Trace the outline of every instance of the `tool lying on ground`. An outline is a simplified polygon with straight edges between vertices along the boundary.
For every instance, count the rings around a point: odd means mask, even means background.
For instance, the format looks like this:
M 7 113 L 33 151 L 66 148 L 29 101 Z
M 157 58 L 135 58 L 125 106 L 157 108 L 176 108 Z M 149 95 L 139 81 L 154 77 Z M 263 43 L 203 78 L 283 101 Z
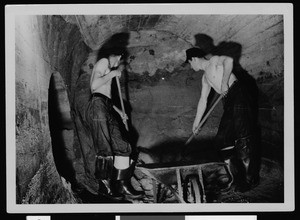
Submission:
M 193 133 L 192 134 L 186 142 L 185 145 L 188 145 L 192 140 L 198 133 L 199 130 L 202 126 L 210 114 L 218 103 L 222 98 L 224 96 L 220 95 L 218 98 L 206 114 L 202 119 L 198 126 L 197 125 L 196 131 L 197 132 Z

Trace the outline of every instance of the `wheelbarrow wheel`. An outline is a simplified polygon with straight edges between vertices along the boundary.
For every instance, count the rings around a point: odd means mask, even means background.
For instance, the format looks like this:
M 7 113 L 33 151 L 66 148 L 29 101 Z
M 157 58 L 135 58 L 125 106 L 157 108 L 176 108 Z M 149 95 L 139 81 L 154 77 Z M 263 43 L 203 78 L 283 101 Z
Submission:
M 189 203 L 202 203 L 201 188 L 201 186 L 199 180 L 197 176 L 188 176 L 185 181 L 184 186 L 184 200 Z

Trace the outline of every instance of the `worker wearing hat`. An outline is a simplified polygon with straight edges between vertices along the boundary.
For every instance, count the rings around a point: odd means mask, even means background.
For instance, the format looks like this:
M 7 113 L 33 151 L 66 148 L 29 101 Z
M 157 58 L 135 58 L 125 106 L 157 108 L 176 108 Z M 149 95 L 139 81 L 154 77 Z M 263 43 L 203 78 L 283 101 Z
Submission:
M 195 134 L 199 131 L 197 128 L 202 118 L 207 106 L 207 99 L 212 88 L 219 94 L 223 96 L 224 112 L 221 119 L 215 141 L 215 146 L 222 157 L 230 166 L 235 168 L 233 185 L 237 191 L 244 192 L 249 190 L 258 184 L 259 180 L 259 170 L 260 164 L 259 153 L 259 139 L 257 117 L 257 109 L 255 109 L 255 99 L 251 94 L 243 82 L 243 80 L 239 80 L 233 70 L 233 59 L 228 56 L 215 56 L 207 53 L 199 48 L 196 47 L 186 50 L 186 63 L 189 63 L 194 71 L 203 70 L 201 95 L 198 103 L 197 110 L 192 129 Z

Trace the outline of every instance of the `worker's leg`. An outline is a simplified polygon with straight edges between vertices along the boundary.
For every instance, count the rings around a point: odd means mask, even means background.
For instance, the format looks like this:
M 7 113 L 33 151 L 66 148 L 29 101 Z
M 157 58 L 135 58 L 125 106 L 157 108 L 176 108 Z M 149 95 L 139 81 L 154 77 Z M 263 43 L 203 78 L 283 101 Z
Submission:
M 236 146 L 237 154 L 236 159 L 239 164 L 239 183 L 236 189 L 238 191 L 244 192 L 249 190 L 259 184 L 259 174 L 260 162 L 259 158 L 260 158 L 256 149 L 257 146 L 253 136 L 249 136 L 247 137 L 241 138 L 236 141 Z
M 240 168 L 238 174 L 239 178 L 239 182 L 237 190 L 243 192 L 248 190 L 252 188 L 257 185 L 259 181 L 260 159 L 260 133 L 259 128 L 257 124 L 257 118 L 256 109 L 254 109 L 250 99 L 248 98 L 249 94 L 246 94 L 244 90 L 244 94 L 241 92 L 237 99 L 235 103 L 234 110 L 234 124 L 235 135 L 237 138 L 235 142 L 236 152 L 236 161 L 239 165 L 236 167 Z
M 111 189 L 110 182 L 113 166 L 113 153 L 111 147 L 111 140 L 109 127 L 107 122 L 110 108 L 109 107 L 109 99 L 102 96 L 100 97 L 92 97 L 89 102 L 86 111 L 85 116 L 88 127 L 92 136 L 93 142 L 94 147 L 96 155 L 95 166 L 95 176 L 99 184 L 98 193 L 103 196 L 111 195 Z M 121 196 L 115 199 L 122 199 Z
M 135 190 L 131 184 L 131 178 L 134 174 L 135 164 L 130 158 L 132 150 L 130 145 L 128 141 L 123 137 L 118 124 L 117 120 L 112 116 L 109 121 L 110 132 L 111 138 L 112 148 L 114 155 L 114 165 L 111 180 L 111 184 L 112 194 L 117 196 L 122 194 L 126 198 L 131 199 L 135 199 L 140 198 L 144 196 L 144 192 Z
M 230 102 L 228 103 L 228 99 L 223 97 L 224 111 L 219 125 L 218 132 L 215 138 L 215 148 L 219 156 L 219 160 L 226 163 L 225 167 L 224 167 L 227 174 L 226 176 L 221 176 L 221 178 L 220 182 L 226 182 L 226 184 L 221 184 L 223 185 L 223 189 L 221 190 L 225 190 L 229 189 L 234 181 L 234 176 L 231 167 L 231 160 L 234 154 L 234 134 L 233 130 L 234 126 L 232 118 L 233 116 L 232 106 Z

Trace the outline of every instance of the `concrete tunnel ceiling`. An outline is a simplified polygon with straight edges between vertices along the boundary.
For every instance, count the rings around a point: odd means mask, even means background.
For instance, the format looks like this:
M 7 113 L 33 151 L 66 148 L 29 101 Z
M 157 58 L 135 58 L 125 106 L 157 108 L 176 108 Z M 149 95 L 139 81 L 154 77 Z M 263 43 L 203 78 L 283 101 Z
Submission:
M 70 16 L 64 16 L 64 19 L 68 22 L 75 24 L 79 27 L 80 31 L 85 42 L 91 49 L 95 50 L 99 48 L 108 38 L 117 33 L 124 32 L 134 32 L 138 33 L 141 31 L 149 30 L 162 31 L 167 31 L 176 35 L 178 34 L 171 29 L 166 27 L 166 25 L 170 25 L 169 19 L 174 16 L 168 15 L 100 15 L 74 15 Z M 137 41 L 135 36 L 129 38 L 129 43 L 128 47 L 141 46 L 141 41 Z M 178 37 L 182 37 L 179 34 Z M 146 46 L 145 43 L 144 41 L 144 46 Z
M 115 34 L 122 32 L 129 32 L 130 35 L 128 47 L 148 46 L 153 45 L 153 41 L 149 35 L 157 33 L 168 33 L 180 39 L 187 44 L 203 47 L 207 47 L 210 43 L 215 46 L 224 41 L 235 42 L 242 44 L 242 54 L 240 62 L 243 66 L 246 66 L 251 75 L 257 78 L 260 71 L 265 72 L 274 72 L 279 73 L 283 71 L 283 17 L 280 15 L 63 15 L 62 17 L 68 22 L 77 25 L 84 41 L 92 50 L 98 50 L 105 41 Z M 197 34 L 204 34 L 212 39 L 200 39 L 207 42 L 200 44 L 197 39 Z M 177 59 L 184 60 L 184 50 L 178 52 Z M 258 53 L 253 57 L 254 51 L 264 51 L 264 53 Z M 155 43 L 160 43 L 157 38 Z

